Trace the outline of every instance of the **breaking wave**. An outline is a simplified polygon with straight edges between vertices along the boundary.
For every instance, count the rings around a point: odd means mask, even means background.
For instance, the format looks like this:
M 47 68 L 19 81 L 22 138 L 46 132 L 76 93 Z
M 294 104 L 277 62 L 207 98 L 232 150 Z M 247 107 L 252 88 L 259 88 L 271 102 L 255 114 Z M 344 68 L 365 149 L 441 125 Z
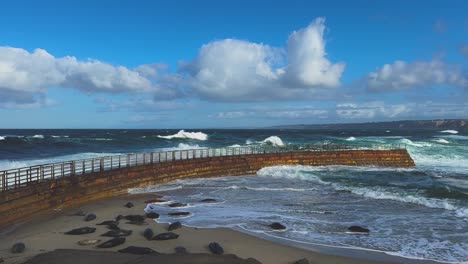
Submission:
M 44 139 L 44 136 L 42 135 L 35 135 L 33 136 L 32 137 L 32 138 L 39 139 Z
M 413 142 L 413 141 L 409 139 L 404 138 L 400 140 L 400 144 L 401 143 L 411 146 L 418 147 L 431 147 L 432 145 L 432 144 L 425 142 Z
M 446 130 L 442 131 L 439 132 L 443 133 L 456 134 L 460 133 L 456 130 Z
M 438 138 L 434 140 L 435 142 L 445 144 L 449 144 L 450 142 L 449 141 L 445 139 Z
M 357 139 L 354 137 L 350 137 L 345 140 L 349 141 L 354 141 Z
M 159 135 L 156 137 L 167 139 L 179 138 L 180 139 L 192 139 L 197 140 L 204 141 L 208 139 L 208 135 L 202 132 L 186 132 L 183 130 L 181 130 L 175 134 L 171 135 L 163 136 Z
M 271 136 L 267 138 L 262 141 L 262 143 L 267 144 L 269 144 L 275 146 L 284 146 L 284 144 L 282 140 L 277 136 Z
M 2 136 L 0 136 L 0 140 L 5 140 L 6 138 Z

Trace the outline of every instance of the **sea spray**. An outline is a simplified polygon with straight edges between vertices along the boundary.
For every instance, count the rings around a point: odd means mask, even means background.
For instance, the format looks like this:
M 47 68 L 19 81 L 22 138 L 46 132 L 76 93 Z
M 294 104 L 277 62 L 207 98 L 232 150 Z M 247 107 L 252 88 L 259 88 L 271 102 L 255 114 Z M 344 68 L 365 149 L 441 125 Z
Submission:
M 166 136 L 158 135 L 159 138 L 170 139 L 176 138 L 181 139 L 190 139 L 204 141 L 208 139 L 208 135 L 202 132 L 186 132 L 183 130 L 181 130 L 175 134 Z

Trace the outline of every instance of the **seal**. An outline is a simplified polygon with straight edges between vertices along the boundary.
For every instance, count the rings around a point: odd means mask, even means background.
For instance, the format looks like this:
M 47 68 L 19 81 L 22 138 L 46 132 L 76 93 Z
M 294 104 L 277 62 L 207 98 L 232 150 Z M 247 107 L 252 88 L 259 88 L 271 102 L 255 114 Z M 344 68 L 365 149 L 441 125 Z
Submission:
M 170 212 L 172 213 L 168 213 L 168 215 L 173 216 L 186 216 L 190 215 L 190 212 Z
M 98 243 L 102 240 L 94 239 L 84 239 L 86 240 L 82 240 L 78 242 L 78 244 L 84 246 L 89 245 L 93 245 Z
M 91 221 L 96 219 L 97 218 L 95 214 L 91 213 L 87 215 L 86 216 L 84 220 L 87 221 Z
M 177 203 L 172 203 L 167 206 L 174 208 L 177 207 L 184 207 L 188 205 L 184 203 L 175 202 Z
M 132 230 L 127 230 L 120 229 L 116 230 L 112 230 L 105 233 L 100 236 L 111 237 L 115 237 L 128 236 L 132 234 Z
M 216 255 L 222 255 L 224 253 L 224 249 L 220 246 L 220 244 L 216 242 L 213 242 L 209 244 L 208 247 L 211 252 Z
M 168 227 L 168 231 L 170 231 L 181 228 L 182 226 L 180 222 L 178 220 L 177 222 L 171 223 Z
M 171 232 L 166 232 L 168 233 L 162 233 L 157 235 L 152 238 L 152 240 L 169 240 L 176 239 L 180 236 L 179 235 Z
M 151 228 L 146 228 L 143 233 L 143 235 L 147 240 L 151 240 L 154 235 L 154 234 Z
M 114 238 L 107 241 L 96 246 L 96 247 L 101 248 L 109 248 L 117 246 L 122 244 L 125 243 L 126 239 L 127 238 L 121 237 L 117 237 L 119 238 Z
M 13 253 L 20 253 L 24 252 L 24 251 L 26 247 L 24 243 L 23 242 L 19 242 L 17 243 L 16 243 L 12 246 L 11 251 Z
M 65 232 L 65 234 L 70 235 L 81 235 L 85 234 L 94 233 L 96 230 L 96 228 L 90 227 L 81 227 L 83 228 L 79 228 L 71 230 L 67 232 Z

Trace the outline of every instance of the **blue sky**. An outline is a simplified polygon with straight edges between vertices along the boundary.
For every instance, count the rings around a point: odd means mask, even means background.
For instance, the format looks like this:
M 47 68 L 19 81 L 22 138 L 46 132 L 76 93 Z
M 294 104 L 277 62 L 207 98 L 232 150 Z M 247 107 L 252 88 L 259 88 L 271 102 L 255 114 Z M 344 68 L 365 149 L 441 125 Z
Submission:
M 0 17 L 0 128 L 179 128 L 212 127 L 256 127 L 282 124 L 358 122 L 411 119 L 468 118 L 468 4 L 463 1 L 331 1 L 166 1 L 10 1 L 1 4 Z

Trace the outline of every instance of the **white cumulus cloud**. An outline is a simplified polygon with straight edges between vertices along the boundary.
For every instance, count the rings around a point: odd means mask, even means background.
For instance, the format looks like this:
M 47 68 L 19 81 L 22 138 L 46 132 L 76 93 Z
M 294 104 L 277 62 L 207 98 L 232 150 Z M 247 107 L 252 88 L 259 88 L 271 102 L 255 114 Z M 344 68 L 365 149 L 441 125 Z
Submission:
M 340 84 L 340 78 L 345 66 L 343 62 L 333 63 L 326 58 L 324 34 L 325 27 L 323 18 L 318 18 L 305 28 L 294 32 L 288 38 L 286 49 L 278 48 L 263 44 L 234 39 L 227 39 L 212 42 L 202 46 L 196 58 L 181 67 L 181 71 L 188 74 L 187 84 L 202 97 L 214 100 L 241 101 L 254 101 L 278 99 L 301 99 L 314 97 L 323 92 L 323 88 L 334 88 Z
M 398 90 L 403 90 L 412 88 L 425 87 L 431 86 L 435 84 L 445 84 L 458 87 L 468 88 L 468 81 L 467 77 L 459 66 L 445 63 L 439 60 L 423 61 L 409 63 L 402 61 L 396 61 L 392 64 L 386 64 L 375 71 L 368 74 L 364 79 L 365 85 L 368 90 L 375 91 Z

